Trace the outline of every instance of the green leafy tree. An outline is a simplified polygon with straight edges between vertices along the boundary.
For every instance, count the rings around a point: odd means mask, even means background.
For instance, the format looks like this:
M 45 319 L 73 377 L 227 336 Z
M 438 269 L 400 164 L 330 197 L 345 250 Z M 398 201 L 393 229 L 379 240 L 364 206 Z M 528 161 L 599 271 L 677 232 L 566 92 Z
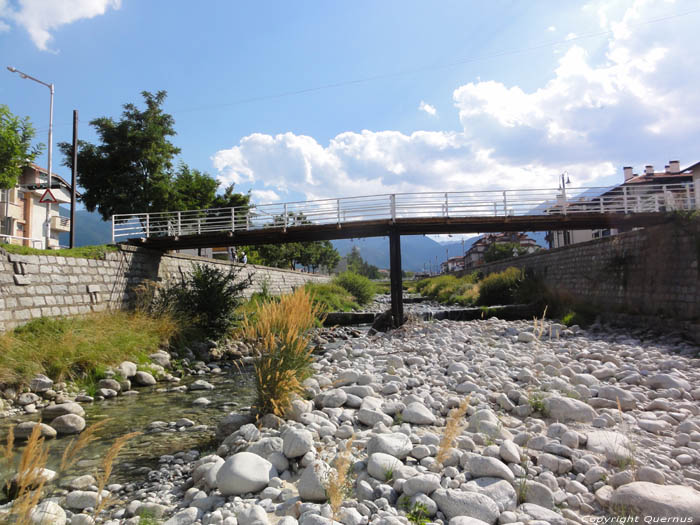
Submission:
M 131 103 L 125 104 L 121 119 L 116 121 L 109 117 L 103 117 L 92 120 L 89 124 L 94 127 L 100 140 L 100 144 L 93 144 L 83 141 L 79 143 L 78 162 L 78 182 L 83 189 L 82 200 L 89 212 L 97 209 L 105 221 L 113 214 L 123 214 L 166 211 L 169 207 L 169 200 L 171 196 L 172 168 L 173 158 L 181 151 L 167 139 L 175 134 L 173 117 L 161 109 L 167 94 L 164 90 L 154 94 L 144 91 L 143 96 L 146 108 L 141 110 Z M 65 155 L 65 166 L 72 167 L 72 144 L 60 142 L 59 147 Z
M 168 203 L 168 210 L 193 210 L 213 207 L 216 197 L 216 191 L 220 183 L 207 174 L 195 169 L 191 169 L 184 163 L 180 163 L 178 170 L 175 174 L 171 188 L 171 196 Z
M 484 261 L 487 263 L 506 259 L 510 258 L 517 254 L 517 256 L 523 255 L 527 253 L 527 248 L 523 247 L 517 243 L 494 243 L 490 245 L 484 253 Z
M 350 252 L 346 257 L 347 267 L 348 271 L 361 275 L 370 279 L 376 279 L 380 278 L 379 269 L 375 266 L 368 263 L 361 257 L 359 249 L 354 245 Z
M 23 167 L 32 162 L 42 149 L 43 145 L 31 146 L 35 131 L 30 122 L 28 117 L 20 118 L 11 113 L 8 106 L 0 104 L 0 189 L 8 189 L 14 187 L 17 183 Z

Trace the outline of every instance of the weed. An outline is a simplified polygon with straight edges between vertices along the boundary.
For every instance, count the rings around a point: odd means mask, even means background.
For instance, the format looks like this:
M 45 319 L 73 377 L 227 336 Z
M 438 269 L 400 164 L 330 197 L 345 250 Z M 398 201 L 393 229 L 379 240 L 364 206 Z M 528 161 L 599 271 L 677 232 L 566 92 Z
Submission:
M 402 499 L 399 505 L 406 513 L 407 519 L 414 525 L 426 525 L 429 521 L 430 514 L 426 505 L 416 501 L 412 506 L 410 503 L 410 499 L 406 497 Z
M 245 318 L 242 327 L 243 336 L 255 344 L 257 353 L 254 364 L 257 395 L 256 411 L 260 416 L 270 412 L 282 417 L 289 406 L 294 395 L 303 395 L 302 382 L 311 375 L 311 351 L 308 332 L 314 325 L 319 313 L 308 292 L 300 287 L 293 294 L 281 297 L 279 301 L 272 301 L 260 304 L 254 314 Z
M 333 515 L 333 519 L 337 521 L 339 512 L 341 505 L 345 498 L 351 497 L 353 480 L 349 475 L 351 469 L 352 455 L 352 445 L 356 436 L 352 435 L 345 444 L 345 449 L 336 458 L 333 471 L 330 475 L 326 487 L 326 491 Z
M 139 525 L 157 525 L 161 522 L 156 519 L 154 513 L 148 510 L 144 509 L 144 510 L 139 511 L 138 515 L 139 517 Z
M 26 384 L 39 372 L 57 381 L 85 379 L 111 365 L 115 365 L 125 360 L 141 362 L 147 360 L 147 355 L 165 346 L 180 333 L 180 327 L 173 317 L 165 315 L 157 318 L 138 312 L 115 312 L 96 313 L 74 318 L 39 318 L 0 336 L 0 383 L 11 384 Z
M 477 304 L 482 305 L 489 305 L 510 304 L 515 302 L 516 292 L 518 288 L 525 279 L 525 275 L 523 271 L 514 267 L 510 267 L 502 272 L 497 273 L 493 273 L 485 277 L 480 283 L 479 294 Z
M 344 272 L 334 279 L 332 283 L 338 285 L 350 292 L 357 302 L 361 305 L 367 304 L 371 300 L 375 293 L 374 284 L 368 278 L 352 272 Z
M 528 402 L 534 412 L 539 412 L 544 415 L 546 411 L 544 403 L 544 395 L 540 392 L 530 392 L 528 396 Z
M 342 311 L 348 311 L 357 310 L 361 307 L 354 301 L 350 292 L 338 284 L 330 283 L 314 283 L 310 282 L 305 285 L 305 289 L 311 294 L 314 304 L 318 307 L 321 312 Z
M 403 417 L 401 412 L 398 412 L 394 414 L 393 421 L 393 425 L 401 425 L 403 422 Z
M 101 495 L 107 483 L 112 471 L 114 461 L 121 450 L 129 440 L 141 434 L 140 432 L 132 432 L 119 437 L 115 441 L 105 455 L 101 465 L 102 473 L 97 476 L 98 492 Z M 100 497 L 99 502 L 94 512 L 94 516 L 97 517 L 103 509 L 113 501 L 110 497 Z M 138 523 L 142 523 L 141 519 Z
M 519 479 L 517 490 L 517 496 L 519 505 L 526 502 L 528 490 L 527 483 L 527 478 L 525 476 Z
M 67 257 L 74 258 L 97 259 L 104 259 L 107 253 L 118 251 L 118 247 L 113 245 L 103 245 L 85 246 L 68 249 L 50 250 L 37 249 L 19 245 L 7 244 L 2 244 L 2 247 L 6 252 L 23 255 L 45 255 Z
M 471 399 L 471 394 L 461 401 L 459 406 L 451 410 L 448 416 L 442 438 L 440 442 L 436 458 L 437 462 L 441 464 L 447 459 L 450 450 L 453 446 L 455 440 L 462 430 L 463 426 L 463 420 L 467 412 Z
M 388 482 L 392 481 L 394 473 L 394 472 L 393 468 L 389 468 L 384 470 L 384 478 L 386 482 Z

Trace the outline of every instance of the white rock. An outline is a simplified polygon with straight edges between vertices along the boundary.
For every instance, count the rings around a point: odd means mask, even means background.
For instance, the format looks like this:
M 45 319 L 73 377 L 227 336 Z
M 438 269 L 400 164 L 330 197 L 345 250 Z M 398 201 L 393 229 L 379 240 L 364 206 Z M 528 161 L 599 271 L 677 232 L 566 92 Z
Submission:
M 436 419 L 433 413 L 421 403 L 417 402 L 413 402 L 408 404 L 402 413 L 403 421 L 413 424 L 426 425 L 434 424 Z
M 388 454 L 402 460 L 406 458 L 411 452 L 413 448 L 413 444 L 407 435 L 400 433 L 391 433 L 387 434 L 379 434 L 372 437 L 366 447 L 368 455 L 378 452 Z
M 18 424 L 14 429 L 14 437 L 18 439 L 27 439 L 32 434 L 34 427 L 38 425 L 40 428 L 40 437 L 48 438 L 48 439 L 56 437 L 57 433 L 55 429 L 47 424 L 30 421 L 26 421 Z
M 53 380 L 42 374 L 37 374 L 30 382 L 30 391 L 37 393 L 42 393 L 52 388 L 54 383 Z
M 116 372 L 126 379 L 129 379 L 135 376 L 137 371 L 137 366 L 135 363 L 128 361 L 124 361 L 116 368 Z
M 156 384 L 156 379 L 150 373 L 142 371 L 137 371 L 133 377 L 133 381 L 134 385 L 139 386 L 151 386 Z
M 177 513 L 165 522 L 164 525 L 192 525 L 197 519 L 200 512 L 196 507 L 190 507 Z
M 331 472 L 331 466 L 320 460 L 316 460 L 306 467 L 301 476 L 298 483 L 298 492 L 302 500 L 317 502 L 325 502 L 327 498 L 325 486 L 327 486 Z
M 478 519 L 490 524 L 494 524 L 498 518 L 500 513 L 497 504 L 490 498 L 480 493 L 455 490 L 438 489 L 433 493 L 431 497 L 437 504 L 440 510 L 449 519 L 459 516 L 465 516 Z
M 58 434 L 68 435 L 69 434 L 77 434 L 83 431 L 86 426 L 86 422 L 81 416 L 74 414 L 67 414 L 58 417 L 51 421 L 50 426 L 56 430 Z
M 627 437 L 620 433 L 612 431 L 597 430 L 588 432 L 587 437 L 586 448 L 591 451 L 599 453 L 604 455 L 609 462 L 616 463 L 629 459 L 632 455 L 629 445 L 629 441 Z
M 367 472 L 373 477 L 381 481 L 387 481 L 388 478 L 392 477 L 395 472 L 404 465 L 402 462 L 393 456 L 380 452 L 370 455 L 367 465 Z
M 62 507 L 55 502 L 46 500 L 40 503 L 30 511 L 30 521 L 32 525 L 66 525 L 66 514 Z
M 72 491 L 66 495 L 66 507 L 73 509 L 82 510 L 88 508 L 95 508 L 99 501 L 99 496 L 97 492 L 93 491 Z
M 504 479 L 510 482 L 514 481 L 514 474 L 505 464 L 498 459 L 491 457 L 482 456 L 477 454 L 470 454 L 466 456 L 464 463 L 465 468 L 474 478 L 485 477 L 495 477 Z
M 418 493 L 429 495 L 440 487 L 440 477 L 434 474 L 423 474 L 421 475 L 413 476 L 406 480 L 403 486 L 403 493 L 410 497 Z
M 656 517 L 690 517 L 700 521 L 700 492 L 688 486 L 676 485 L 662 485 L 646 482 L 633 482 L 617 488 L 612 495 L 611 502 L 612 507 L 624 508 L 636 511 L 638 514 Z
M 283 432 L 283 453 L 286 457 L 291 459 L 303 456 L 303 455 L 313 449 L 314 442 L 313 435 L 307 430 L 294 428 L 290 427 Z
M 521 460 L 520 457 L 521 456 L 519 447 L 511 440 L 504 440 L 499 449 L 499 454 L 503 460 L 507 463 L 520 463 Z
M 237 517 L 239 525 L 268 525 L 269 522 L 267 514 L 264 508 L 259 505 L 251 505 L 238 512 Z
M 225 496 L 234 495 L 239 495 L 251 492 L 258 492 L 267 486 L 271 478 L 277 476 L 277 472 L 270 462 L 258 455 L 248 452 L 240 452 L 228 458 L 218 470 L 216 478 L 218 490 Z
M 63 415 L 70 414 L 74 414 L 82 417 L 85 415 L 85 411 L 80 404 L 73 402 L 67 402 L 46 407 L 42 412 L 42 418 L 45 420 L 51 420 Z
M 560 421 L 568 421 L 591 422 L 596 415 L 595 410 L 589 405 L 576 399 L 557 396 L 551 396 L 544 399 L 543 403 L 547 417 Z

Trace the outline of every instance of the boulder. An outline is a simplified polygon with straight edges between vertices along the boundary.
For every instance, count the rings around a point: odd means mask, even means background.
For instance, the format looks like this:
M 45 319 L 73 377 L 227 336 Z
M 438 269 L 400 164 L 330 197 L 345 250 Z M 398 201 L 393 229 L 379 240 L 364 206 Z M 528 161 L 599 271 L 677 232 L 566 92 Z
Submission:
M 435 474 L 421 474 L 408 478 L 403 485 L 403 493 L 407 496 L 411 497 L 418 493 L 429 495 L 440 487 L 440 477 Z
M 35 508 L 31 510 L 30 517 L 30 523 L 33 525 L 65 525 L 67 519 L 66 514 L 62 507 L 53 501 L 45 500 L 38 504 Z
M 58 434 L 66 435 L 73 434 L 77 434 L 83 431 L 86 426 L 86 422 L 82 417 L 75 414 L 67 414 L 58 417 L 51 421 L 50 426 L 56 430 Z
M 366 447 L 368 455 L 379 452 L 393 456 L 401 460 L 405 459 L 413 449 L 413 445 L 409 437 L 401 433 L 388 433 L 386 434 L 378 434 L 371 438 Z
M 220 421 L 217 427 L 217 431 L 216 433 L 218 438 L 224 438 L 235 432 L 244 425 L 254 422 L 254 418 L 248 414 L 242 414 L 234 412 L 231 412 Z
M 37 374 L 30 382 L 30 391 L 37 393 L 42 393 L 47 391 L 52 388 L 54 383 L 53 380 L 42 374 Z
M 267 486 L 271 478 L 277 476 L 277 472 L 270 462 L 255 454 L 248 452 L 240 452 L 228 458 L 219 469 L 216 476 L 216 480 L 219 491 L 225 496 L 246 494 L 252 492 L 258 492 Z
M 138 371 L 133 377 L 133 382 L 135 386 L 152 386 L 156 384 L 156 379 L 150 373 L 142 371 Z
M 86 491 L 79 490 L 68 493 L 65 500 L 67 508 L 78 510 L 82 510 L 88 508 L 95 508 L 99 501 L 99 494 L 95 491 Z
M 264 508 L 259 505 L 254 504 L 247 507 L 237 513 L 238 525 L 268 525 L 269 522 L 267 514 Z
M 688 486 L 676 485 L 660 485 L 648 482 L 638 481 L 621 486 L 614 491 L 610 502 L 611 508 L 623 508 L 635 511 L 638 515 L 651 516 L 657 518 L 686 517 L 695 519 L 691 523 L 700 523 L 700 492 Z
M 421 403 L 417 402 L 413 402 L 408 404 L 402 413 L 403 421 L 413 424 L 424 425 L 429 425 L 434 424 L 436 419 L 434 414 L 426 407 Z
M 34 427 L 38 425 L 40 428 L 40 437 L 48 438 L 48 439 L 56 437 L 57 433 L 55 429 L 46 424 L 30 421 L 22 422 L 15 426 L 14 431 L 14 437 L 18 439 L 27 439 L 32 434 Z
M 325 502 L 327 498 L 325 486 L 327 486 L 331 472 L 331 466 L 320 460 L 315 460 L 308 466 L 304 470 L 297 485 L 300 498 L 305 501 L 321 502 Z
M 313 449 L 314 440 L 312 434 L 308 430 L 293 428 L 290 427 L 284 431 L 282 438 L 283 438 L 283 453 L 286 457 L 291 459 L 303 456 L 305 454 Z
M 514 481 L 514 474 L 503 462 L 496 458 L 492 457 L 483 456 L 476 454 L 469 454 L 463 462 L 466 471 L 470 473 L 474 478 L 485 477 L 495 477 L 504 479 L 510 482 Z
M 393 456 L 383 453 L 378 453 L 370 454 L 367 466 L 367 472 L 376 479 L 382 481 L 386 481 L 393 477 L 393 473 L 398 469 L 402 467 L 403 463 Z
M 457 516 L 464 516 L 478 519 L 492 525 L 495 524 L 500 514 L 497 504 L 490 497 L 474 492 L 468 492 L 459 490 L 443 489 L 438 489 L 433 493 L 431 497 L 436 503 L 441 512 L 450 520 Z
M 124 361 L 116 368 L 116 372 L 126 379 L 129 379 L 135 376 L 137 372 L 137 366 L 135 363 L 128 361 Z
M 589 405 L 576 399 L 557 396 L 551 396 L 544 399 L 543 403 L 547 417 L 560 421 L 592 422 L 596 414 L 595 410 Z
M 625 461 L 631 457 L 632 453 L 629 447 L 629 441 L 626 436 L 618 432 L 602 430 L 588 432 L 587 437 L 586 448 L 591 451 L 604 455 L 609 462 L 614 463 Z
M 80 416 L 84 416 L 85 412 L 80 404 L 73 402 L 66 402 L 46 407 L 42 412 L 42 419 L 47 420 L 51 420 L 67 414 L 74 414 Z

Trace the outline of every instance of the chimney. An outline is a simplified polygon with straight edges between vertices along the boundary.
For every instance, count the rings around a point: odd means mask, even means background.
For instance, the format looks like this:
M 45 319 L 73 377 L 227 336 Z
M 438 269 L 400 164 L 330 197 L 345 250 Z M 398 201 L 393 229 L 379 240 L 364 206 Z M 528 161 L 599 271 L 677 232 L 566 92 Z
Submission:
M 669 165 L 665 165 L 664 169 L 666 173 L 669 173 L 670 171 L 670 167 Z
M 634 176 L 632 167 L 626 166 L 628 167 L 623 167 L 624 179 L 625 182 L 632 178 Z
M 669 172 L 673 173 L 677 173 L 680 172 L 680 162 L 677 160 L 671 160 L 669 163 Z
M 653 165 L 646 165 L 645 168 L 645 174 L 648 175 L 653 175 L 654 173 L 654 169 Z

